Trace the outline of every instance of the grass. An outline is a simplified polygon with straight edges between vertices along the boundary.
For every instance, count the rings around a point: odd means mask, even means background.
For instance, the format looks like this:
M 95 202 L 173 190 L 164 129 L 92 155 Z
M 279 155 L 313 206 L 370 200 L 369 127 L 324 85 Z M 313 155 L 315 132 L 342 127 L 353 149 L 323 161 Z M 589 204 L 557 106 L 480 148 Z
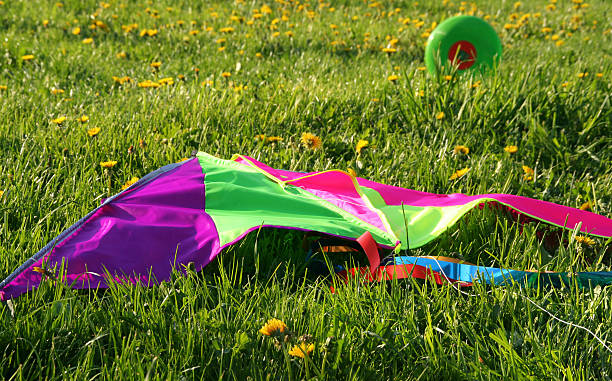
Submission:
M 396 1 L 392 3 L 355 2 L 288 4 L 254 2 L 129 2 L 104 4 L 92 1 L 34 2 L 3 0 L 0 11 L 0 93 L 0 274 L 7 275 L 37 250 L 129 180 L 187 156 L 196 148 L 228 159 L 233 153 L 245 153 L 274 167 L 301 171 L 353 168 L 361 178 L 434 193 L 512 193 L 577 207 L 588 201 L 596 213 L 612 215 L 612 128 L 609 5 L 603 0 L 584 6 L 563 0 L 554 3 L 480 1 L 475 4 Z M 368 286 L 353 282 L 330 291 L 331 279 L 310 276 L 304 265 L 300 234 L 263 230 L 229 249 L 202 272 L 178 276 L 156 288 L 116 285 L 107 290 L 71 291 L 52 281 L 0 308 L 0 377 L 8 379 L 304 379 L 438 379 L 442 378 L 597 379 L 610 377 L 612 356 L 588 332 L 555 321 L 528 301 L 528 297 L 560 318 L 586 327 L 609 343 L 612 323 L 610 288 L 527 289 L 476 285 L 464 294 L 454 289 L 411 280 Z M 475 211 L 440 239 L 414 252 L 423 255 L 447 255 L 510 268 L 573 271 L 610 271 L 609 243 L 597 238 L 594 246 L 580 245 L 569 231 L 559 250 L 547 250 L 531 224 L 522 229 L 490 211 Z M 433 25 L 456 13 L 471 13 L 489 19 L 504 44 L 504 59 L 496 76 L 432 77 L 422 70 L 425 36 Z M 287 344 L 257 333 L 269 318 L 282 319 L 293 333 Z M 304 334 L 316 347 L 307 360 L 285 355 Z M 299 141 L 303 131 L 322 137 L 322 149 L 306 151 Z M 172 77 L 174 84 L 142 89 L 138 83 Z M 284 138 L 271 145 L 254 138 L 259 134 Z M 358 156 L 354 149 L 360 138 L 371 144 Z M 455 171 L 470 167 L 470 172 L 456 180 L 448 180 Z M 397 37 L 397 53 L 380 51 Z M 533 181 L 524 180 L 523 165 L 534 169 Z M 452 153 L 456 144 L 470 147 L 467 155 Z M 100 161 L 117 160 L 111 171 L 101 169 Z M 515 155 L 504 152 L 506 145 L 518 145 Z M 86 132 L 95 126 L 101 130 L 93 139 Z M 131 81 L 120 84 L 112 78 L 129 76 Z M 51 121 L 62 115 L 68 118 L 59 126 Z M 154 36 L 139 36 L 148 29 L 158 31 Z M 121 28 L 136 23 L 134 31 Z

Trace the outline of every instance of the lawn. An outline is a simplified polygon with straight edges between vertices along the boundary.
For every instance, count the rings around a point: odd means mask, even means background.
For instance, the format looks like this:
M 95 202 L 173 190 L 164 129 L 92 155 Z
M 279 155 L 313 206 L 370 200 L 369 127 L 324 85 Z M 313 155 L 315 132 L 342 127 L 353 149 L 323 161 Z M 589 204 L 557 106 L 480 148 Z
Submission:
M 57 2 L 2 0 L 0 6 L 0 279 L 5 277 L 40 248 L 134 178 L 190 156 L 195 149 L 228 159 L 235 153 L 249 155 L 273 167 L 297 171 L 352 170 L 357 176 L 396 186 L 436 193 L 512 193 L 612 216 L 612 33 L 609 1 L 432 1 L 219 1 L 102 2 L 73 0 Z M 0 378 L 7 379 L 333 379 L 606 379 L 612 377 L 612 288 L 484 286 L 461 288 L 407 279 L 368 286 L 357 280 L 344 284 L 331 277 L 315 277 L 307 271 L 301 233 L 265 229 L 252 233 L 200 272 L 189 271 L 153 288 L 115 284 L 106 290 L 75 291 L 49 280 L 38 289 L 0 306 Z M 612 271 L 611 243 L 597 237 L 591 240 L 566 230 L 557 249 L 550 249 L 537 234 L 542 225 L 517 225 L 492 210 L 476 210 L 433 243 L 412 251 L 413 255 L 445 255 L 493 266 L 544 271 Z M 426 38 L 442 20 L 458 14 L 471 14 L 488 20 L 503 43 L 503 61 L 494 75 L 429 75 L 423 60 Z M 285 323 L 287 336 L 267 337 L 259 331 L 273 317 Z M 321 138 L 320 148 L 302 142 L 305 132 Z M 297 343 L 312 351 L 306 359 L 294 354 Z

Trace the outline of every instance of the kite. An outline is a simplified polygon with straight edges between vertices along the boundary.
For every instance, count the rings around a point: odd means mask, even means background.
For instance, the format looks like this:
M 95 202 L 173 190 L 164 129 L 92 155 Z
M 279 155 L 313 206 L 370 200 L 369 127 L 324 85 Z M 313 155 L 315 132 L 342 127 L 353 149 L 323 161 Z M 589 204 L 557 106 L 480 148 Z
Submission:
M 370 260 L 370 267 L 347 270 L 352 274 L 362 273 L 371 281 L 405 277 L 431 278 L 438 282 L 456 282 L 467 285 L 477 281 L 498 284 L 529 279 L 535 276 L 549 278 L 553 282 L 565 282 L 571 275 L 564 273 L 539 273 L 477 266 L 442 257 L 392 256 L 381 260 L 378 249 L 395 250 L 420 247 L 440 236 L 470 210 L 488 202 L 496 203 L 536 220 L 589 235 L 607 238 L 612 237 L 612 220 L 598 214 L 519 196 L 503 194 L 466 195 L 462 194 L 440 195 L 380 184 L 339 170 L 305 173 L 274 169 L 248 156 L 237 155 L 230 161 L 200 152 L 190 159 L 165 166 L 147 175 L 126 189 L 108 199 L 55 238 L 0 283 L 0 300 L 11 299 L 36 288 L 45 277 L 56 277 L 75 289 L 107 287 L 113 281 L 152 285 L 170 278 L 172 271 L 189 265 L 198 271 L 209 263 L 225 248 L 234 244 L 250 232 L 265 227 L 315 232 L 359 244 Z M 571 274 L 585 284 L 612 284 L 612 271 Z

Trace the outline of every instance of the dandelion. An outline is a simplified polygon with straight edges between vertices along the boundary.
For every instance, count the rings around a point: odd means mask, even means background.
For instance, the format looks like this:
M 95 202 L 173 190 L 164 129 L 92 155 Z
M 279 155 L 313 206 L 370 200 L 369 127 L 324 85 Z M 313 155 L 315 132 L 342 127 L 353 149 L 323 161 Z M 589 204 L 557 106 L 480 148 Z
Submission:
M 509 153 L 512 154 L 516 153 L 518 151 L 518 147 L 515 145 L 509 145 L 504 148 L 504 151 Z
M 360 155 L 362 150 L 363 149 L 369 146 L 369 142 L 366 140 L 359 140 L 356 146 L 356 149 L 355 149 L 358 155 Z
M 588 246 L 592 246 L 595 245 L 596 242 L 592 239 L 591 238 L 586 236 L 581 236 L 579 235 L 575 237 L 575 240 L 580 243 L 584 244 Z
M 3 196 L 4 192 L 3 190 L 0 190 L 0 198 Z
M 450 81 L 452 78 L 452 76 L 450 75 L 445 75 L 444 78 L 446 81 Z
M 9 88 L 5 85 L 0 85 L 0 90 L 3 91 L 8 89 Z
M 120 59 L 128 57 L 127 56 L 127 54 L 126 53 L 122 51 L 122 52 L 117 53 L 116 56 L 116 57 Z
M 392 82 L 396 82 L 399 78 L 399 76 L 395 75 L 389 75 L 387 79 Z
M 52 120 L 52 122 L 58 125 L 60 125 L 67 120 L 66 116 L 62 116 Z
M 417 70 L 420 71 L 425 71 L 426 69 L 426 67 L 424 66 L 420 66 L 422 67 L 417 67 Z
M 459 145 L 455 146 L 453 151 L 455 155 L 456 154 L 461 154 L 468 155 L 470 151 L 468 147 L 463 145 Z
M 397 49 L 395 48 L 383 48 L 382 51 L 386 53 L 393 53 L 397 52 Z
M 601 78 L 603 77 L 603 73 L 596 73 L 596 77 Z
M 121 188 L 121 190 L 124 190 L 128 188 L 139 180 L 139 178 L 137 177 L 133 177 L 125 183 Z
M 157 69 L 163 64 L 159 61 L 155 61 L 157 62 L 153 62 L 150 64 L 150 68 L 151 67 L 155 69 Z
M 467 167 L 454 172 L 450 177 L 449 180 L 454 180 L 463 177 L 470 169 L 471 168 Z
M 532 181 L 534 176 L 534 170 L 531 168 L 527 166 L 523 165 L 522 168 L 524 172 L 523 179 L 526 181 Z
M 264 56 L 259 52 L 258 51 L 255 55 L 256 58 L 261 58 Z
M 114 167 L 117 163 L 117 161 L 107 161 L 103 162 L 100 162 L 100 166 L 103 168 L 110 168 Z
M 157 82 L 161 85 L 173 85 L 174 83 L 174 79 L 172 77 L 169 77 L 161 79 Z
M 222 33 L 232 33 L 235 29 L 232 27 L 223 27 L 225 28 L 221 28 L 218 30 Z
M 274 319 L 269 319 L 259 331 L 262 334 L 266 336 L 279 336 L 284 333 L 289 331 L 285 323 L 278 319 L 272 318 Z
M 81 123 L 85 123 L 89 121 L 89 117 L 85 115 L 82 115 L 79 119 L 79 120 Z
M 21 57 L 22 61 L 29 61 L 34 59 L 34 55 L 30 54 L 26 55 L 24 55 Z
M 129 82 L 131 81 L 130 77 L 126 76 L 120 77 L 114 76 L 112 77 L 114 81 L 115 82 L 119 84 L 119 85 L 123 85 L 124 83 Z
M 47 27 L 49 23 L 49 20 L 47 19 L 43 20 L 42 23 L 43 27 Z
M 581 210 L 583 210 L 588 211 L 592 209 L 592 204 L 589 202 L 585 202 L 578 208 Z
M 301 344 L 295 346 L 288 352 L 289 354 L 290 355 L 295 357 L 304 358 L 306 354 L 310 355 L 314 350 L 315 346 L 312 344 L 301 343 Z
M 435 117 L 436 117 L 437 120 L 441 120 L 445 117 L 445 113 L 441 111 L 437 113 Z
M 229 72 L 222 72 L 221 75 L 223 78 L 227 78 L 231 77 L 231 73 Z
M 56 88 L 52 88 L 54 89 L 51 89 L 51 93 L 54 95 L 63 94 L 65 91 L 61 89 Z
M 301 142 L 304 146 L 306 148 L 311 150 L 315 150 L 321 147 L 322 143 L 321 138 L 313 134 L 308 132 L 303 132 L 301 138 Z
M 99 127 L 95 127 L 87 130 L 87 134 L 91 137 L 93 137 L 97 135 L 101 130 Z
M 283 138 L 278 136 L 272 136 L 270 137 L 269 137 L 265 140 L 269 143 L 274 143 L 279 142 L 283 140 Z
M 81 28 L 80 27 L 76 27 L 72 29 L 72 34 L 75 35 L 79 35 L 81 31 Z
M 578 78 L 584 78 L 588 76 L 588 72 L 582 72 L 577 74 Z
M 86 38 L 82 40 L 82 43 L 85 44 L 92 44 L 93 42 L 93 38 Z
M 160 83 L 148 80 L 145 80 L 145 81 L 138 83 L 138 87 L 143 88 L 157 88 L 161 86 L 161 84 Z

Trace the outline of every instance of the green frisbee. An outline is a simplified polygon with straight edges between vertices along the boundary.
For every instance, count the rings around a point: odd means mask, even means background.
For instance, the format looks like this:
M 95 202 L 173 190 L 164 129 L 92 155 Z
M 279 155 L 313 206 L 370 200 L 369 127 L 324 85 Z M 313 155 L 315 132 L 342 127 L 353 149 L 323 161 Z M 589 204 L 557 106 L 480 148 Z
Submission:
M 456 16 L 446 20 L 436 27 L 428 39 L 425 54 L 425 61 L 427 69 L 432 75 L 436 75 L 442 69 L 455 66 L 459 72 L 472 71 L 486 72 L 496 68 L 501 59 L 502 53 L 501 41 L 493 28 L 485 21 L 480 18 L 472 16 Z

